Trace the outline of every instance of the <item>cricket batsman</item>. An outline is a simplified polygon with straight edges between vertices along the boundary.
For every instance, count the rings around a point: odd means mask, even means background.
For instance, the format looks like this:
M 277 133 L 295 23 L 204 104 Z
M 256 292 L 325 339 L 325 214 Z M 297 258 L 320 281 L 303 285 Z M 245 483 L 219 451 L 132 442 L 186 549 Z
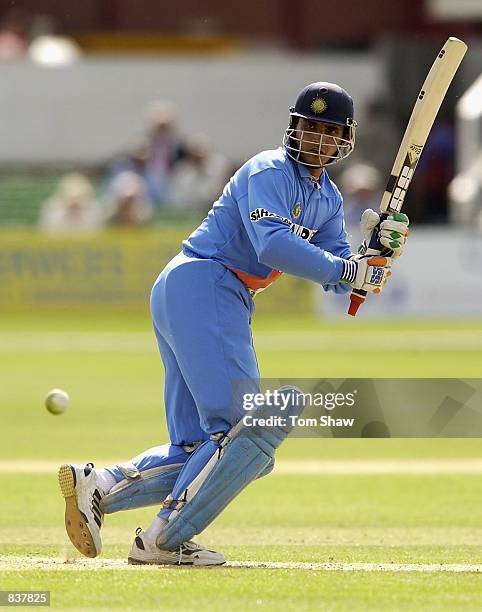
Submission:
M 292 108 L 282 147 L 256 154 L 235 173 L 201 225 L 183 242 L 182 251 L 168 263 L 155 282 L 150 299 L 154 329 L 165 370 L 165 409 L 170 442 L 143 452 L 126 463 L 97 470 L 91 463 L 84 466 L 65 464 L 59 468 L 59 484 L 66 501 L 65 526 L 72 543 L 82 554 L 93 558 L 101 552 L 101 529 L 105 514 L 151 505 L 161 506 L 148 530 L 138 529 L 128 559 L 132 564 L 222 565 L 225 557 L 192 541 L 250 482 L 269 473 L 273 467 L 275 450 L 288 435 L 290 427 L 260 427 L 253 431 L 244 423 L 241 390 L 256 390 L 260 378 L 250 327 L 256 293 L 271 285 L 283 272 L 311 280 L 336 293 L 348 293 L 354 288 L 379 294 L 389 275 L 392 261 L 402 253 L 408 232 L 408 217 L 399 213 L 390 216 L 377 227 L 380 242 L 393 253 L 390 257 L 370 257 L 352 253 L 345 230 L 342 197 L 325 168 L 348 157 L 354 148 L 356 127 L 352 98 L 338 85 L 320 81 L 304 87 Z M 367 242 L 381 218 L 370 208 L 361 215 L 361 233 Z M 296 414 L 298 406 L 290 405 L 286 413 Z M 263 405 L 257 411 L 266 415 Z

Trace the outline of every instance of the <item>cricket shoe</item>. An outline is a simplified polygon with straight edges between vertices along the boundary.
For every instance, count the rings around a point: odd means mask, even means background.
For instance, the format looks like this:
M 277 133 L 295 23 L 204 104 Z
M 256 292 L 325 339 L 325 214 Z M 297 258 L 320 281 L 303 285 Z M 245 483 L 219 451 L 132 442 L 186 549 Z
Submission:
M 145 533 L 139 527 L 136 531 L 136 536 L 128 558 L 128 563 L 136 565 L 168 565 L 191 566 L 213 566 L 222 565 L 226 562 L 224 556 L 220 553 L 206 549 L 192 541 L 188 541 L 184 543 L 176 551 L 170 551 L 159 549 L 156 545 L 155 540 L 151 540 L 146 537 Z
M 96 483 L 96 474 L 92 462 L 82 466 L 65 464 L 60 467 L 58 473 L 59 485 L 65 500 L 65 525 L 67 533 L 72 543 L 79 552 L 88 557 L 93 558 L 100 554 L 102 546 L 100 532 L 103 522 L 103 514 L 100 509 L 99 505 L 104 493 Z

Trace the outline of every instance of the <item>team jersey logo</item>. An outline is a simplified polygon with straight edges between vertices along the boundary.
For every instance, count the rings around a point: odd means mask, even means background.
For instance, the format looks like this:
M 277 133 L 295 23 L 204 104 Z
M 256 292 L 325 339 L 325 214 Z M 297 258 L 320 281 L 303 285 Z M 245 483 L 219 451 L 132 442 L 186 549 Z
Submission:
M 292 222 L 289 218 L 285 217 L 261 208 L 257 208 L 250 213 L 250 220 L 253 222 L 257 222 L 265 218 L 276 218 L 290 227 L 292 232 L 304 240 L 310 241 L 316 232 L 317 231 Z
M 300 217 L 302 211 L 302 207 L 300 202 L 297 202 L 294 207 L 292 213 L 293 217 L 296 219 Z
M 322 114 L 327 108 L 327 104 L 325 100 L 323 98 L 319 97 L 314 99 L 311 104 L 311 110 L 316 114 Z

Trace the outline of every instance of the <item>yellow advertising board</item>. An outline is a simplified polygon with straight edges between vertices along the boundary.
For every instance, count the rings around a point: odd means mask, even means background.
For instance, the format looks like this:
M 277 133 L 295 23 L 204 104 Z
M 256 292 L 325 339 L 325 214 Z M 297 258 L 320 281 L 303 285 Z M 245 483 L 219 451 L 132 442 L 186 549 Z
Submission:
M 167 262 L 180 250 L 182 241 L 189 233 L 189 229 L 157 228 L 145 230 L 115 230 L 87 236 L 46 236 L 34 230 L 13 231 L 4 229 L 0 234 L 0 309 L 4 311 L 82 309 L 148 310 L 150 289 L 157 276 Z M 275 284 L 255 298 L 258 312 L 286 312 L 305 313 L 313 311 L 313 288 L 305 281 L 284 275 Z

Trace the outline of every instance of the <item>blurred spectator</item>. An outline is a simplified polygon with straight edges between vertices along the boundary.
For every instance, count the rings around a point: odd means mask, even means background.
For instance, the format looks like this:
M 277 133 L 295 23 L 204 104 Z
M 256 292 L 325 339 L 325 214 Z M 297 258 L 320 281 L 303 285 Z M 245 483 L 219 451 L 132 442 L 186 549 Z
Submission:
M 417 166 L 416 179 L 412 182 L 407 209 L 412 221 L 431 223 L 447 223 L 448 211 L 448 187 L 455 171 L 455 135 L 453 126 L 447 122 L 435 122 Z
M 121 174 L 128 172 L 133 173 L 140 177 L 144 182 L 145 190 L 144 197 L 146 201 L 150 201 L 150 195 L 145 176 L 146 172 L 146 167 L 148 156 L 148 146 L 147 141 L 131 146 L 125 153 L 119 155 L 107 164 L 104 190 L 104 198 L 108 200 L 114 198 L 113 188 L 117 178 Z
M 176 165 L 173 171 L 170 204 L 177 207 L 190 207 L 207 211 L 222 192 L 224 186 L 229 177 L 231 165 L 227 158 L 220 154 L 213 151 L 208 139 L 203 135 L 198 135 L 186 143 L 186 157 Z
M 142 226 L 151 220 L 153 212 L 152 206 L 148 202 L 145 197 L 146 187 L 144 180 L 136 173 L 126 171 L 119 174 L 112 183 L 111 190 L 112 198 L 108 204 L 110 209 L 109 224 L 117 226 Z
M 29 14 L 21 9 L 15 8 L 7 12 L 0 24 L 0 61 L 9 61 L 23 58 L 26 55 L 28 46 L 28 33 L 30 28 L 31 18 Z
M 39 227 L 48 233 L 78 233 L 97 231 L 104 225 L 104 220 L 101 207 L 95 199 L 92 185 L 86 177 L 78 173 L 71 173 L 66 175 L 60 180 L 56 192 L 46 201 L 42 207 L 39 222 Z
M 378 212 L 382 193 L 381 182 L 381 176 L 378 170 L 372 165 L 365 163 L 359 163 L 349 167 L 340 174 L 340 188 L 344 198 L 344 206 L 345 220 L 347 227 L 350 231 L 358 230 L 361 215 L 365 209 L 370 208 Z
M 39 15 L 34 18 L 31 33 L 32 41 L 28 49 L 30 59 L 36 63 L 46 66 L 59 66 L 68 65 L 78 60 L 81 55 L 81 49 L 73 39 L 56 34 L 56 24 L 54 18 L 47 15 Z
M 117 156 L 107 167 L 106 174 L 105 197 L 109 202 L 118 199 L 117 186 L 117 179 L 126 173 L 137 176 L 139 180 L 137 188 L 140 192 L 139 199 L 151 209 L 156 206 L 163 205 L 187 208 L 208 209 L 220 194 L 226 182 L 229 178 L 232 167 L 230 163 L 223 155 L 214 152 L 205 135 L 199 135 L 185 143 L 177 133 L 175 108 L 171 102 L 159 100 L 149 104 L 146 113 L 149 124 L 147 139 L 143 142 L 132 147 L 124 154 Z
M 185 157 L 185 146 L 177 133 L 175 108 L 172 103 L 162 100 L 156 100 L 147 106 L 146 114 L 149 126 L 148 131 L 148 152 L 145 171 L 145 177 L 148 186 L 150 197 L 156 204 L 164 204 L 169 201 L 172 173 L 175 164 Z

